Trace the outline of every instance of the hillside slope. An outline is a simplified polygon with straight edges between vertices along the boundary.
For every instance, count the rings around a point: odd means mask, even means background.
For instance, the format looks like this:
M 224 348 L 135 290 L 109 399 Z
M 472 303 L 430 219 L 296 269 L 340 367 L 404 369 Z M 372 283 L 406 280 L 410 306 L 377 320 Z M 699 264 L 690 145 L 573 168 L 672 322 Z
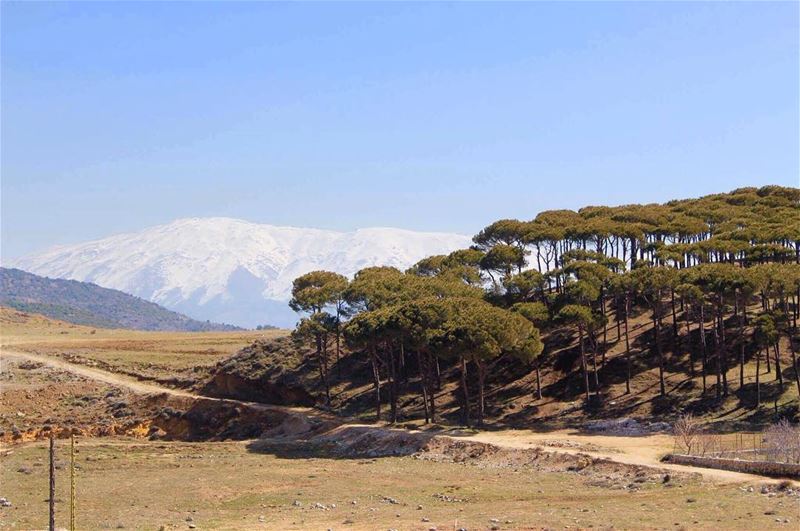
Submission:
M 293 326 L 299 317 L 287 307 L 292 279 L 313 270 L 326 269 L 350 276 L 361 268 L 375 265 L 392 266 L 405 269 L 423 257 L 469 246 L 471 242 L 468 236 L 446 233 L 427 233 L 389 228 L 362 229 L 350 232 L 274 226 L 227 218 L 190 218 L 139 231 L 76 245 L 58 247 L 10 262 L 15 267 L 41 275 L 91 282 L 138 296 L 191 316 L 250 327 L 266 323 L 278 326 Z
M 633 362 L 630 394 L 625 391 L 625 341 L 617 335 L 616 320 L 610 319 L 607 343 L 599 345 L 606 350 L 606 360 L 598 371 L 603 387 L 601 402 L 588 406 L 582 399 L 578 336 L 570 327 L 556 326 L 543 331 L 545 347 L 540 366 L 542 398 L 537 397 L 536 374 L 532 367 L 510 357 L 500 358 L 487 378 L 487 426 L 523 428 L 577 428 L 599 419 L 637 418 L 644 422 L 674 420 L 680 413 L 688 411 L 707 422 L 723 427 L 754 429 L 770 423 L 779 416 L 796 420 L 800 407 L 797 388 L 791 381 L 793 373 L 787 338 L 780 339 L 785 384 L 780 386 L 762 362 L 760 369 L 762 405 L 754 410 L 756 362 L 748 351 L 744 377 L 745 388 L 721 398 L 714 397 L 712 375 L 708 376 L 709 390 L 704 392 L 697 359 L 693 375 L 687 359 L 685 338 L 665 334 L 667 397 L 659 397 L 657 356 L 649 344 L 653 335 L 651 313 L 644 311 L 629 319 Z M 202 391 L 216 396 L 286 405 L 324 404 L 324 394 L 312 345 L 299 345 L 287 337 L 258 341 L 217 365 Z M 345 350 L 338 362 L 331 356 L 330 380 L 333 412 L 369 421 L 375 419 L 374 392 L 368 352 Z M 424 418 L 419 373 L 415 356 L 407 355 L 399 376 L 399 420 L 420 424 Z M 458 424 L 462 399 L 458 366 L 454 361 L 440 360 L 441 384 L 436 392 L 439 420 L 446 424 Z M 389 384 L 384 379 L 381 391 L 385 417 L 389 406 Z M 736 346 L 735 321 L 728 323 L 731 350 Z M 473 402 L 477 393 L 474 371 L 468 378 Z M 738 380 L 738 367 L 732 365 L 726 374 L 732 382 Z M 686 316 L 680 311 L 677 315 L 679 324 Z M 693 334 L 694 346 L 700 338 Z
M 157 331 L 190 331 L 235 330 L 234 326 L 195 320 L 152 303 L 116 290 L 103 288 L 93 284 L 71 280 L 53 279 L 39 276 L 18 269 L 0 268 L 0 304 L 28 312 L 33 312 L 71 323 L 106 328 L 122 328 Z

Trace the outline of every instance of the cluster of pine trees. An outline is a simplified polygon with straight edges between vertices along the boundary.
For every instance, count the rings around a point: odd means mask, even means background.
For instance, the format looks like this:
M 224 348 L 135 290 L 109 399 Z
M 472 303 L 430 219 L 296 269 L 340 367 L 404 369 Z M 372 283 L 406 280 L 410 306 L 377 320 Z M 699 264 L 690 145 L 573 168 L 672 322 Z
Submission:
M 463 422 L 469 425 L 473 407 L 480 423 L 485 415 L 484 387 L 487 375 L 510 356 L 530 364 L 536 376 L 538 398 L 542 396 L 539 370 L 543 347 L 540 332 L 570 326 L 577 332 L 583 392 L 588 403 L 598 400 L 606 384 L 600 376 L 610 346 L 624 344 L 626 390 L 630 393 L 632 356 L 650 355 L 658 366 L 660 395 L 668 394 L 665 378 L 666 352 L 686 357 L 689 376 L 701 378 L 703 392 L 718 398 L 727 396 L 736 384 L 727 380 L 738 364 L 738 390 L 745 387 L 745 364 L 756 358 L 756 392 L 752 407 L 761 405 L 761 374 L 773 374 L 781 389 L 787 377 L 800 389 L 795 341 L 800 307 L 800 189 L 770 186 L 659 204 L 544 211 L 531 221 L 499 220 L 476 234 L 473 247 L 423 259 L 405 272 L 386 267 L 364 268 L 350 280 L 334 272 L 316 271 L 294 280 L 292 309 L 308 313 L 294 332 L 295 339 L 313 343 L 321 380 L 330 401 L 329 370 L 333 350 L 338 361 L 344 341 L 352 351 L 368 357 L 372 367 L 376 414 L 381 417 L 382 396 L 388 396 L 390 422 L 397 420 L 400 389 L 411 367 L 418 374 L 417 387 L 422 397 L 426 421 L 436 421 L 436 394 L 443 382 L 440 362 L 459 367 Z M 649 351 L 632 352 L 629 321 L 635 315 L 647 315 L 653 327 Z M 788 338 L 790 362 L 780 348 L 782 338 Z M 477 390 L 477 397 L 470 396 L 470 387 Z

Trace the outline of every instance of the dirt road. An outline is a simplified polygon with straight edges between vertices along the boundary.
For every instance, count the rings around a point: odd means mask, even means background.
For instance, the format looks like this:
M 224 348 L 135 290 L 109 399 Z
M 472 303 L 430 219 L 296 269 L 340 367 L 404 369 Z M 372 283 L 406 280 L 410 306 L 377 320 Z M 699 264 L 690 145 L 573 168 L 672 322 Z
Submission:
M 637 436 L 586 435 L 570 430 L 560 430 L 544 433 L 527 430 L 505 430 L 498 432 L 483 432 L 464 438 L 468 440 L 483 442 L 509 448 L 528 448 L 540 446 L 550 451 L 574 454 L 580 453 L 629 465 L 655 467 L 678 472 L 698 472 L 706 478 L 721 482 L 734 483 L 753 481 L 770 481 L 761 476 L 736 472 L 664 463 L 660 461 L 661 457 L 672 451 L 673 441 L 671 436 L 664 434 Z
M 549 451 L 573 454 L 581 453 L 625 464 L 659 468 L 684 472 L 698 472 L 706 478 L 728 483 L 755 481 L 769 481 L 761 476 L 718 470 L 662 463 L 660 457 L 672 450 L 672 437 L 662 434 L 636 437 L 580 434 L 570 430 L 560 430 L 543 433 L 530 430 L 510 430 L 505 430 L 457 436 L 462 440 L 472 440 L 509 448 L 530 448 L 539 446 Z M 103 370 L 72 363 L 48 356 L 10 350 L 3 348 L 0 364 L 7 358 L 16 358 L 40 363 L 112 385 L 122 387 L 141 394 L 167 394 L 180 397 L 228 402 L 259 409 L 290 412 L 311 417 L 325 417 L 330 420 L 325 414 L 309 408 L 276 406 L 230 399 L 213 398 L 138 380 Z M 358 426 L 371 429 L 388 430 L 393 428 L 370 425 L 342 423 L 339 427 Z
M 0 367 L 6 358 L 13 358 L 36 362 L 58 369 L 115 386 L 124 388 L 139 394 L 167 394 L 173 396 L 201 400 L 212 400 L 221 402 L 241 405 L 258 409 L 274 411 L 281 411 L 311 415 L 325 416 L 309 408 L 272 405 L 255 402 L 250 402 L 233 399 L 212 397 L 150 383 L 143 382 L 131 377 L 96 368 L 69 362 L 54 357 L 18 351 L 10 350 L 5 347 L 0 347 Z
M 183 391 L 142 382 L 132 378 L 102 370 L 72 363 L 48 356 L 10 350 L 3 348 L 0 364 L 7 358 L 15 358 L 44 364 L 57 369 L 68 371 L 75 374 L 116 386 L 125 388 L 137 393 L 146 394 L 158 394 L 165 393 L 175 396 L 191 398 L 200 398 L 202 396 Z

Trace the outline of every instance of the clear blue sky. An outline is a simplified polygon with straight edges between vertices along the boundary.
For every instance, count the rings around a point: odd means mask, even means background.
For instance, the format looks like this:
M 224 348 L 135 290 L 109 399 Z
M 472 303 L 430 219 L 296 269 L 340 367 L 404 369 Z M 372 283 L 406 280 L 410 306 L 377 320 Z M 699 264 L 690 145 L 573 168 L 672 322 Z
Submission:
M 9 258 L 54 244 L 76 242 L 191 216 L 229 216 L 267 223 L 342 229 L 378 226 L 471 233 L 501 217 L 531 218 L 543 209 L 665 200 L 770 183 L 798 186 L 800 60 L 797 3 L 390 3 L 301 3 L 2 3 L 2 253 Z

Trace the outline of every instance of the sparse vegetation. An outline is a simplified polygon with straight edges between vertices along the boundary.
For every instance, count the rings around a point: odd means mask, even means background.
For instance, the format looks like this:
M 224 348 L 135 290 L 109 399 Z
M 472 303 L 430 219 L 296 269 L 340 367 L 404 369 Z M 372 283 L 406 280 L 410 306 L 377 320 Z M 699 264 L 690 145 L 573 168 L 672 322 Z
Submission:
M 764 441 L 766 454 L 770 460 L 775 461 L 791 463 L 800 463 L 800 427 L 791 425 L 786 419 L 782 419 L 764 432 Z
M 693 455 L 693 452 L 697 450 L 698 440 L 701 435 L 701 424 L 695 419 L 691 413 L 688 413 L 680 416 L 673 426 L 673 431 L 676 441 L 676 445 L 680 451 L 689 455 Z

